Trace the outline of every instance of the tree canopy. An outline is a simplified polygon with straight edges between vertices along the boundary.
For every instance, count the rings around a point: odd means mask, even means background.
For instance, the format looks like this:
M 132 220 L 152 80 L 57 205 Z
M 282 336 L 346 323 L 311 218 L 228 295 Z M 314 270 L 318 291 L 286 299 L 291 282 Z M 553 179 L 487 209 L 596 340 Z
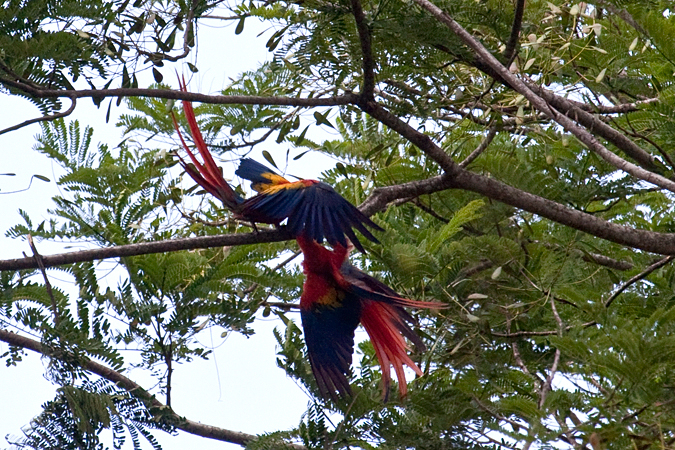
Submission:
M 7 365 L 20 364 L 22 351 L 39 352 L 50 359 L 49 378 L 60 387 L 15 445 L 21 448 L 99 448 L 102 428 L 113 430 L 113 447 L 146 439 L 158 448 L 154 435 L 175 429 L 252 448 L 351 448 L 488 449 L 572 448 L 576 450 L 673 448 L 675 444 L 675 350 L 675 280 L 674 259 L 675 127 L 675 21 L 670 1 L 599 0 L 592 2 L 501 0 L 272 0 L 229 1 L 173 0 L 8 0 L 0 10 L 0 85 L 5 94 L 23 96 L 38 106 L 43 116 L 3 129 L 0 134 L 40 121 L 42 129 L 34 148 L 62 166 L 61 194 L 54 197 L 48 220 L 38 223 L 27 214 L 6 235 L 30 240 L 34 255 L 0 262 L 0 340 L 8 344 Z M 359 345 L 352 382 L 354 398 L 337 402 L 319 397 L 295 312 L 302 282 L 297 246 L 282 227 L 253 230 L 185 179 L 165 141 L 177 142 L 170 114 L 179 100 L 191 100 L 211 150 L 222 157 L 227 170 L 240 158 L 275 142 L 280 149 L 261 152 L 277 169 L 314 151 L 335 159 L 335 166 L 320 176 L 386 230 L 351 261 L 410 299 L 442 301 L 448 309 L 414 312 L 428 352 L 412 355 L 426 374 L 410 382 L 408 398 L 382 402 L 375 351 L 368 341 Z M 312 403 L 296 427 L 256 437 L 220 424 L 202 425 L 171 410 L 172 367 L 210 354 L 197 339 L 206 328 L 248 334 L 256 317 L 277 316 L 278 366 L 311 394 Z M 233 24 L 222 31 L 223 44 L 255 19 L 269 28 L 257 40 L 275 55 L 271 61 L 241 75 L 218 95 L 180 91 L 172 81 L 174 67 L 197 76 L 217 55 L 197 54 L 200 24 L 207 20 Z M 105 116 L 124 100 L 130 110 L 117 124 L 131 140 L 93 145 L 91 127 L 67 119 L 80 102 L 91 99 Z M 156 397 L 123 373 L 130 363 L 121 350 L 129 346 L 141 350 L 143 368 L 157 377 L 162 393 Z M 118 258 L 124 273 L 117 287 L 104 287 L 94 262 L 103 258 Z M 41 256 L 32 241 L 87 242 L 92 250 Z M 80 293 L 73 298 L 48 280 L 52 270 L 69 273 Z M 155 84 L 140 86 L 139 73 L 151 71 Z M 318 129 L 334 129 L 336 138 L 314 138 Z

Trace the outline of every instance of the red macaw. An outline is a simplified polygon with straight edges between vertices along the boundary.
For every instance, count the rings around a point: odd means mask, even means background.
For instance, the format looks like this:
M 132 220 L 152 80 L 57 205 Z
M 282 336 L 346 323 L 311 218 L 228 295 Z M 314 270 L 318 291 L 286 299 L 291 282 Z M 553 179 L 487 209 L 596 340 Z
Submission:
M 396 372 L 401 397 L 405 397 L 407 389 L 403 365 L 407 365 L 419 375 L 423 373 L 407 354 L 406 336 L 420 349 L 425 349 L 422 341 L 409 326 L 413 319 L 403 308 L 441 308 L 438 303 L 416 301 L 400 297 L 395 291 L 351 265 L 347 261 L 349 244 L 347 237 L 360 251 L 364 251 L 352 229 L 356 228 L 367 238 L 374 242 L 378 242 L 366 227 L 383 230 L 325 183 L 314 180 L 303 180 L 291 182 L 251 159 L 243 159 L 236 174 L 252 182 L 252 187 L 259 194 L 245 201 L 229 186 L 212 157 L 199 130 L 191 103 L 184 100 L 183 107 L 194 142 L 204 162 L 200 162 L 187 145 L 173 116 L 174 125 L 193 166 L 180 159 L 181 164 L 196 183 L 220 200 L 240 218 L 257 222 L 277 224 L 288 218 L 288 228 L 296 237 L 305 257 L 303 264 L 306 277 L 301 298 L 301 317 L 311 365 L 321 394 L 325 397 L 349 396 L 351 392 L 347 376 L 350 368 L 354 344 L 354 332 L 359 323 L 363 325 L 371 339 L 382 370 L 383 387 L 385 400 L 389 391 L 391 365 Z M 324 238 L 334 247 L 330 250 L 320 245 Z M 182 91 L 187 91 L 184 82 L 179 84 Z
M 359 323 L 364 326 L 374 347 L 382 371 L 383 395 L 386 402 L 389 390 L 391 365 L 398 377 L 400 398 L 407 396 L 407 386 L 403 366 L 407 365 L 419 375 L 424 374 L 407 354 L 406 336 L 419 349 L 423 351 L 425 347 L 418 335 L 410 328 L 413 318 L 402 308 L 441 308 L 440 303 L 416 301 L 404 298 L 387 286 L 353 266 L 347 260 L 349 249 L 337 244 L 331 251 L 303 234 L 297 240 L 304 255 L 303 268 L 306 277 L 300 303 L 301 317 L 310 363 L 320 392 L 324 397 L 351 396 L 351 391 L 347 375 L 350 369 L 354 344 L 354 332 Z
M 181 133 L 173 113 L 172 118 L 182 144 L 192 163 L 192 166 L 179 157 L 181 165 L 197 184 L 222 201 L 224 205 L 235 213 L 235 217 L 250 221 L 277 225 L 288 218 L 288 230 L 296 237 L 305 232 L 315 241 L 322 242 L 324 238 L 332 245 L 348 246 L 346 238 L 349 238 L 356 248 L 363 252 L 363 248 L 351 227 L 357 228 L 366 238 L 376 243 L 380 243 L 364 225 L 380 231 L 384 230 L 376 224 L 334 190 L 330 185 L 316 180 L 303 180 L 291 182 L 248 157 L 242 160 L 236 174 L 252 182 L 252 187 L 259 194 L 245 201 L 235 192 L 223 177 L 220 169 L 213 159 L 205 143 L 197 123 L 191 103 L 184 100 L 183 108 L 195 145 L 204 163 L 201 163 L 187 145 Z M 179 80 L 180 89 L 185 92 L 185 84 Z

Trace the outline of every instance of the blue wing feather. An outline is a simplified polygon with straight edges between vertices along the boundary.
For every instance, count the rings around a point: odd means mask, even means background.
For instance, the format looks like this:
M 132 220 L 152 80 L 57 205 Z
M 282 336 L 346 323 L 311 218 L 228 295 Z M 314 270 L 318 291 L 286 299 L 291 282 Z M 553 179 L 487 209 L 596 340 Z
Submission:
M 324 397 L 330 397 L 336 400 L 336 391 L 341 397 L 351 396 L 351 391 L 348 379 L 352 358 L 354 343 L 354 332 L 360 320 L 361 306 L 359 299 L 354 296 L 347 295 L 339 307 L 331 307 L 324 305 L 316 305 L 312 308 L 301 310 L 301 317 L 310 363 L 320 391 Z
M 325 238 L 330 245 L 347 246 L 346 238 L 350 239 L 356 248 L 361 252 L 365 251 L 352 228 L 356 229 L 365 237 L 374 243 L 380 243 L 367 227 L 381 231 L 384 230 L 340 195 L 328 184 L 315 181 L 309 184 L 290 183 L 263 165 L 249 158 L 243 158 L 235 174 L 252 182 L 252 187 L 257 190 L 264 188 L 259 195 L 245 201 L 242 207 L 242 216 L 256 222 L 278 224 L 288 218 L 288 231 L 295 236 L 305 233 L 320 244 Z

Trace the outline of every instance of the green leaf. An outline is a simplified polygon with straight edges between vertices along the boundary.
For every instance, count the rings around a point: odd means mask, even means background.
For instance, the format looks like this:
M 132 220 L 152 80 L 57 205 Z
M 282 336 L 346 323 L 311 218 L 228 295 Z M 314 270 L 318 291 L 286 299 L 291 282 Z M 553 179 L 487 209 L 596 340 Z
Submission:
M 341 162 L 337 162 L 336 164 L 336 168 L 343 176 L 348 177 L 349 175 L 346 168 Z
M 297 146 L 301 145 L 305 138 L 306 133 L 309 127 L 309 126 L 310 125 L 306 126 L 299 136 L 295 139 L 295 145 Z M 295 158 L 298 158 L 298 160 L 300 156 L 305 154 L 307 152 L 303 153 L 299 156 Z
M 163 75 L 154 67 L 152 67 L 152 71 L 153 75 L 154 78 L 157 83 L 161 83 L 163 80 Z
M 298 160 L 303 157 L 303 156 L 311 151 L 312 150 L 308 150 L 306 151 L 301 153 L 293 158 L 293 160 Z
M 278 167 L 274 161 L 271 155 L 267 150 L 263 150 L 262 153 L 263 157 L 274 167 L 278 169 Z
M 427 242 L 426 250 L 433 255 L 440 247 L 440 246 L 454 235 L 461 230 L 462 225 L 463 225 L 482 216 L 476 212 L 485 205 L 483 200 L 474 200 L 455 212 L 455 213 L 449 222 L 440 229 L 433 238 L 433 239 Z
M 237 35 L 241 34 L 244 28 L 245 17 L 241 17 L 241 18 L 238 23 L 235 30 L 235 35 Z
M 330 127 L 331 128 L 335 129 L 335 128 L 330 122 L 327 118 L 327 115 L 331 112 L 329 111 L 325 112 L 327 113 L 321 114 L 321 113 L 317 111 L 318 112 L 314 112 L 314 117 L 316 121 L 317 125 L 326 125 Z

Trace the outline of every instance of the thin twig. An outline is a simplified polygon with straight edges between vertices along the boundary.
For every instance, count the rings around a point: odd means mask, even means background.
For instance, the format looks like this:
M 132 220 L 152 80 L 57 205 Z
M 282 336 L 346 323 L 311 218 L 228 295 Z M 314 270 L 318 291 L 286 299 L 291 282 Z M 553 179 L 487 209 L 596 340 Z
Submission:
M 552 381 L 556 374 L 560 358 L 561 352 L 559 348 L 556 348 L 553 362 L 546 380 L 542 386 L 540 392 L 540 396 L 538 404 L 539 410 L 543 407 L 546 397 L 552 386 Z M 564 328 L 563 322 L 557 310 L 556 302 L 552 297 L 550 300 L 552 312 L 558 326 L 557 335 L 562 338 Z
M 515 429 L 523 428 L 526 429 L 527 427 L 523 424 L 514 421 L 502 415 L 495 411 L 491 410 L 488 406 L 484 404 L 474 395 L 472 396 L 473 401 L 479 406 L 478 407 L 499 420 L 510 424 Z
M 279 308 L 285 310 L 289 310 L 294 309 L 298 310 L 300 309 L 300 305 L 295 303 L 277 302 L 272 302 L 266 301 L 261 305 Z
M 637 275 L 631 278 L 622 284 L 608 299 L 605 303 L 605 307 L 609 307 L 617 297 L 629 287 L 635 283 L 645 278 L 650 274 L 661 267 L 662 267 L 671 262 L 675 257 L 675 256 L 668 256 L 663 258 L 649 266 L 643 271 Z
M 289 263 L 302 253 L 300 251 L 296 251 L 289 257 L 270 270 L 273 272 L 275 272 L 283 267 Z M 243 295 L 247 295 L 251 293 L 256 290 L 259 284 L 255 282 L 248 287 L 243 291 Z
M 520 354 L 517 342 L 515 340 L 511 342 L 512 352 L 515 360 L 517 364 L 526 375 L 531 375 L 531 373 L 525 364 Z M 507 317 L 507 330 L 510 334 L 511 330 L 511 321 L 510 317 Z
M 449 219 L 446 218 L 435 212 L 431 207 L 426 205 L 418 198 L 412 199 L 405 199 L 410 201 L 419 208 L 423 211 L 440 221 L 444 223 L 449 223 Z
M 548 331 L 519 331 L 510 333 L 490 332 L 490 335 L 499 337 L 508 338 L 515 338 L 535 336 L 548 336 L 560 334 L 558 330 L 550 330 Z M 577 326 L 570 325 L 564 328 L 564 331 L 568 331 L 577 327 L 587 328 L 591 326 L 597 325 L 597 321 L 590 321 Z
M 459 165 L 460 167 L 464 168 L 477 158 L 482 152 L 486 150 L 496 135 L 497 133 L 497 128 L 493 126 L 494 127 L 490 127 L 488 133 L 476 149 L 471 152 Z
M 73 112 L 76 106 L 76 98 L 71 96 L 71 106 L 65 111 L 24 121 L 24 122 L 7 128 L 0 131 L 0 135 L 13 131 L 17 130 L 26 126 L 36 123 L 47 121 L 51 121 L 68 116 Z
M 31 234 L 27 234 L 27 239 L 32 252 L 33 252 L 33 258 L 42 274 L 45 282 L 45 287 L 48 294 L 51 300 L 52 311 L 54 322 L 55 327 L 58 327 L 60 320 L 60 315 L 58 310 L 58 306 L 53 292 L 52 287 L 46 272 L 46 268 L 43 261 L 43 257 L 39 253 L 35 245 Z

